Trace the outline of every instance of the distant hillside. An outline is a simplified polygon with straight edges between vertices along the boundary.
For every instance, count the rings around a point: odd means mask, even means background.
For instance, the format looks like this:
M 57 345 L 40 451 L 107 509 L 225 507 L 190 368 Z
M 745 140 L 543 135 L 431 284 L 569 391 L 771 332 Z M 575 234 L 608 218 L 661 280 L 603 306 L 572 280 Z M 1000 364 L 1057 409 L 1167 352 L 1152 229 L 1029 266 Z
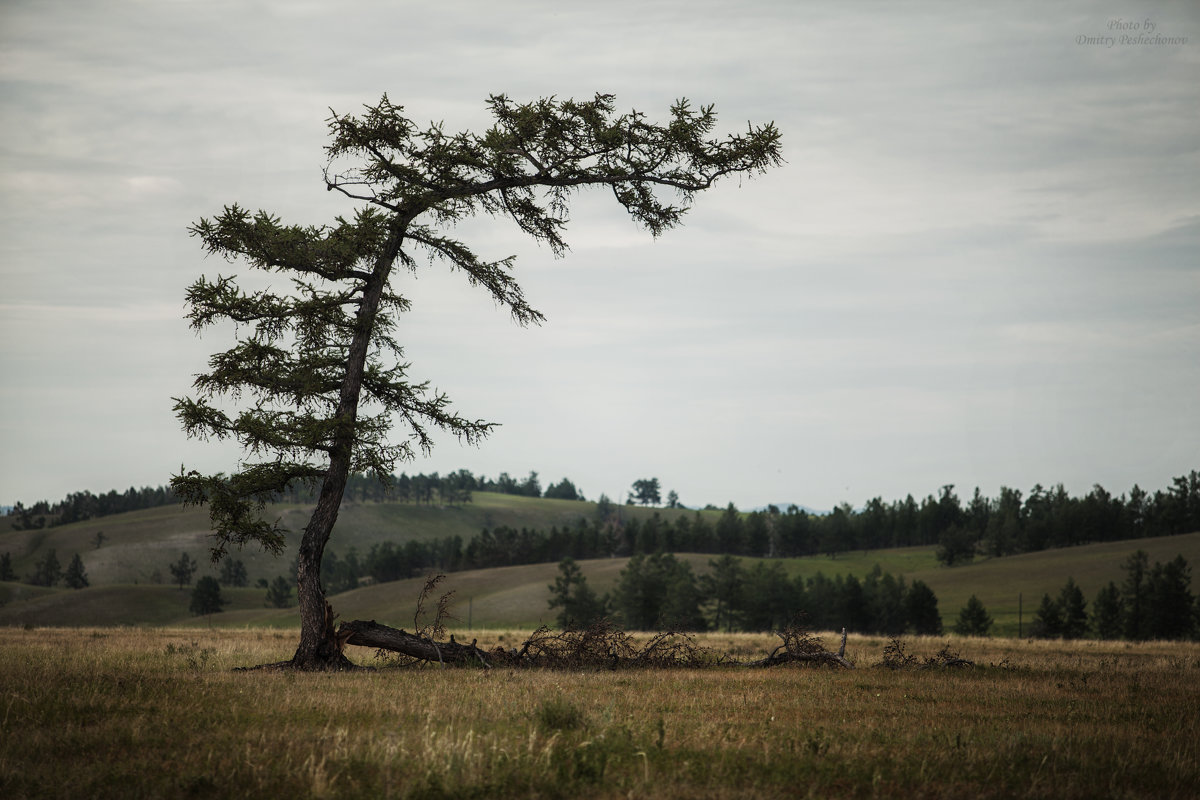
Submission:
M 1095 544 L 985 560 L 956 568 L 938 566 L 932 546 L 781 560 L 790 575 L 837 574 L 865 575 L 874 565 L 908 580 L 923 579 L 937 594 L 944 623 L 950 628 L 970 594 L 978 595 L 996 621 L 993 633 L 1002 636 L 1017 635 L 1019 595 L 1023 598 L 1025 633 L 1044 592 L 1055 596 L 1069 576 L 1075 578 L 1089 602 L 1107 581 L 1122 582 L 1121 562 L 1136 549 L 1146 550 L 1152 563 L 1181 555 L 1192 565 L 1200 564 L 1200 532 L 1187 535 Z M 94 586 L 84 590 L 50 589 L 0 582 L 0 625 L 70 625 L 239 626 L 298 627 L 297 609 L 265 609 L 263 589 L 222 590 L 231 603 L 228 610 L 207 620 L 188 614 L 190 591 L 171 586 L 139 585 Z M 451 632 L 467 632 L 471 629 L 532 629 L 541 624 L 553 624 L 554 614 L 548 609 L 549 587 L 557 574 L 556 564 L 536 564 L 452 573 L 443 584 L 443 591 L 454 591 Z M 341 619 L 365 618 L 409 628 L 422 579 L 411 579 L 351 590 L 331 598 Z M 580 565 L 591 586 L 601 593 L 612 587 L 628 559 L 618 558 L 582 561 Z M 681 555 L 699 574 L 707 571 L 709 555 Z
M 31 530 L 0 529 L 0 553 L 9 552 L 18 580 L 33 572 L 34 566 L 52 547 L 63 566 L 78 552 L 92 585 L 153 583 L 156 571 L 164 583 L 170 580 L 169 566 L 185 552 L 203 565 L 197 576 L 208 573 L 210 545 L 208 510 L 171 505 L 109 516 L 56 527 Z M 597 505 L 592 502 L 527 497 L 476 491 L 472 502 L 454 506 L 391 502 L 345 503 L 328 549 L 343 557 L 352 547 L 364 555 L 375 544 L 389 541 L 401 544 L 412 539 L 430 540 L 459 536 L 466 542 L 486 528 L 506 527 L 539 530 L 571 526 L 581 519 L 597 520 Z M 250 583 L 289 573 L 299 535 L 308 519 L 309 507 L 283 503 L 271 509 L 293 533 L 289 537 L 288 550 L 277 558 L 251 547 L 231 555 L 245 563 Z M 648 519 L 657 512 L 667 519 L 698 513 L 692 510 L 613 506 L 622 519 Z M 721 512 L 699 512 L 714 522 Z

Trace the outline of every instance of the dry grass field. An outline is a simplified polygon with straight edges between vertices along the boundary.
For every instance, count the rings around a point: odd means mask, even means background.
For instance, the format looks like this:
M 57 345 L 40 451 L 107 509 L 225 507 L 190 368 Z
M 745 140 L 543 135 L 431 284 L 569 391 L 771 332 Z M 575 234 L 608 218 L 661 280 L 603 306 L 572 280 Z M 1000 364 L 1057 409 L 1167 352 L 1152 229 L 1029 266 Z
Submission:
M 976 667 L 893 670 L 880 666 L 886 639 L 851 637 L 847 651 L 859 669 L 800 668 L 558 672 L 540 670 L 387 668 L 356 674 L 293 674 L 233 669 L 287 658 L 294 647 L 295 631 L 259 629 L 4 628 L 0 630 L 0 798 L 202 797 L 379 798 L 607 797 L 704 798 L 797 797 L 1155 797 L 1195 797 L 1200 778 L 1200 646 L 1192 643 L 1039 642 L 948 638 L 906 641 L 917 655 L 932 655 L 947 642 Z M 711 636 L 701 644 L 740 657 L 760 656 L 774 646 L 769 636 Z M 480 645 L 517 644 L 522 633 L 480 634 Z M 351 653 L 361 664 L 377 663 L 372 652 Z

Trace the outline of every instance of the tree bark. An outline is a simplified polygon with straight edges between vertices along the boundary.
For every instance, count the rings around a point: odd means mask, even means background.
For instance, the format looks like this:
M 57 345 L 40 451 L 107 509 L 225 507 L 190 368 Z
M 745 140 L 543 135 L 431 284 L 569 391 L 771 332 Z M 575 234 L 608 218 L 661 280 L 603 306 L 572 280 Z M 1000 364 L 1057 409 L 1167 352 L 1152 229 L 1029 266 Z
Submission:
M 393 263 L 400 253 L 405 224 L 398 227 L 386 251 L 381 254 L 365 286 L 357 315 L 355 331 L 349 351 L 336 414 L 340 427 L 330 449 L 330 460 L 316 506 L 302 537 L 298 554 L 297 584 L 301 621 L 301 639 L 291 663 L 294 668 L 306 670 L 336 670 L 354 668 L 341 652 L 344 641 L 340 641 L 333 627 L 333 613 L 319 578 L 324 550 L 336 522 L 352 463 L 356 421 L 366 361 L 376 318 Z
M 391 651 L 429 662 L 460 665 L 479 664 L 485 667 L 491 666 L 488 654 L 476 647 L 476 639 L 469 645 L 456 642 L 452 634 L 448 642 L 436 642 L 431 639 L 371 621 L 357 620 L 341 624 L 336 635 L 348 644 Z

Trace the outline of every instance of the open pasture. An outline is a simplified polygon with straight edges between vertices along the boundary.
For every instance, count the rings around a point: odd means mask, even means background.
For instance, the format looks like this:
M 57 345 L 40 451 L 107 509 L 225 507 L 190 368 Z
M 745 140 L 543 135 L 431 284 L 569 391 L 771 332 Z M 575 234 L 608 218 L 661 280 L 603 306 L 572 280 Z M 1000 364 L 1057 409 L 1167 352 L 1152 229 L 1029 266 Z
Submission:
M 295 674 L 233 669 L 288 658 L 295 645 L 295 631 L 97 628 L 90 629 L 0 628 L 0 796 L 7 797 L 669 797 L 1191 797 L 1200 781 L 1200 647 L 1192 643 L 1041 642 L 944 638 L 905 640 L 916 655 L 932 655 L 946 643 L 978 665 L 967 669 L 891 670 L 880 666 L 886 639 L 852 636 L 847 651 L 858 670 L 802 668 L 586 672 L 389 669 L 357 674 Z M 710 635 L 700 643 L 742 659 L 761 656 L 774 645 L 768 636 Z M 522 633 L 479 634 L 481 646 L 519 644 Z M 376 663 L 372 652 L 351 648 L 358 663 Z

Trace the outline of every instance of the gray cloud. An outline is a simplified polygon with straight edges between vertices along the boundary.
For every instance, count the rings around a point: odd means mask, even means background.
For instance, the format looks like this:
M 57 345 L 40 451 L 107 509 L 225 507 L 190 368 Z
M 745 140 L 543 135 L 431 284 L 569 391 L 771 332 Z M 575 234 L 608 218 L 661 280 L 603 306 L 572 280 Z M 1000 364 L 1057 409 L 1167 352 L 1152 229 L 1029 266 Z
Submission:
M 483 126 L 486 94 L 581 96 L 604 90 L 656 117 L 678 96 L 717 103 L 726 127 L 773 118 L 785 133 L 786 168 L 700 197 L 685 227 L 652 242 L 603 197 L 580 195 L 571 228 L 572 253 L 558 262 L 503 223 L 475 220 L 459 232 L 491 257 L 518 253 L 518 275 L 550 321 L 542 329 L 518 330 L 459 277 L 424 268 L 405 287 L 416 305 L 401 327 L 415 371 L 450 392 L 466 412 L 504 423 L 481 450 L 447 444 L 411 470 L 540 471 L 547 481 L 567 474 L 590 493 L 620 494 L 636 476 L 657 475 L 689 503 L 797 501 L 817 506 L 933 491 L 944 482 L 984 488 L 1064 481 L 1068 488 L 1158 486 L 1196 465 L 1200 444 L 1192 398 L 1200 395 L 1197 177 L 1200 173 L 1200 14 L 1193 3 L 1134 4 L 1121 11 L 1188 45 L 1085 47 L 1075 37 L 1103 32 L 1110 15 L 1088 3 L 953 7 L 932 3 L 847 8 L 782 2 L 569 5 L 530 1 L 402 6 L 391 3 L 7 3 L 0 12 L 0 369 L 7 378 L 0 388 L 0 502 L 58 496 L 77 489 L 163 483 L 180 462 L 228 470 L 237 454 L 185 441 L 168 409 L 223 338 L 196 339 L 181 320 L 183 289 L 198 273 L 232 269 L 202 257 L 185 228 L 229 202 L 269 209 L 294 222 L 319 223 L 350 210 L 319 186 L 328 107 L 348 112 L 386 92 L 419 120 L 444 120 L 450 130 Z

